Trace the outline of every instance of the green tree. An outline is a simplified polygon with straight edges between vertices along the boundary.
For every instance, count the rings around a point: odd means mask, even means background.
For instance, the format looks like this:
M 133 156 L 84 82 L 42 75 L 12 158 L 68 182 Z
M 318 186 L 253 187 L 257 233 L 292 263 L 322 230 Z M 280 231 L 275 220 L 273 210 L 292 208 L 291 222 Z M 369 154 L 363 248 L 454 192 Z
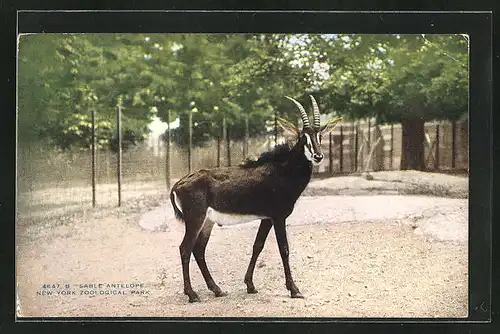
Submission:
M 90 145 L 90 110 L 96 110 L 98 145 L 116 147 L 115 114 L 118 103 L 122 105 L 124 130 L 131 145 L 141 140 L 147 132 L 147 125 L 155 114 L 166 122 L 168 113 L 171 121 L 179 116 L 181 122 L 173 137 L 181 145 L 186 145 L 188 133 L 188 116 L 193 104 L 197 111 L 193 116 L 193 143 L 200 144 L 219 135 L 223 117 L 230 126 L 232 138 L 243 138 L 247 122 L 251 136 L 266 133 L 266 122 L 279 116 L 298 121 L 297 109 L 283 96 L 291 96 L 309 106 L 308 93 L 317 96 L 322 112 L 339 114 L 350 120 L 375 117 L 379 123 L 401 123 L 403 127 L 403 169 L 423 169 L 423 122 L 439 119 L 454 120 L 467 111 L 468 67 L 468 41 L 462 35 L 433 35 L 251 34 L 43 34 L 21 36 L 19 54 L 19 128 L 25 141 L 49 138 L 64 148 L 77 146 L 86 148 Z
M 144 97 L 148 95 L 144 86 L 147 79 L 144 73 L 147 68 L 141 48 L 136 45 L 137 36 L 106 34 L 99 35 L 61 34 L 41 34 L 20 37 L 19 92 L 19 128 L 21 133 L 36 133 L 37 138 L 48 138 L 61 148 L 68 148 L 74 146 L 85 148 L 90 147 L 91 109 L 96 112 L 96 126 L 97 144 L 104 147 L 109 145 L 116 131 L 114 122 L 118 100 L 121 100 L 124 108 L 123 116 L 124 130 L 135 134 L 134 140 L 141 140 L 146 131 L 150 116 Z M 42 52 L 43 57 L 38 57 L 42 48 L 47 48 L 48 53 Z M 32 141 L 31 136 L 21 138 Z M 35 126 L 33 120 L 37 121 Z
M 53 35 L 47 34 L 41 35 L 22 35 L 19 37 L 18 80 L 18 123 L 19 141 L 20 145 L 41 140 L 47 135 L 47 128 L 56 123 L 59 118 L 59 113 L 47 113 L 49 102 L 57 97 L 56 91 L 51 88 L 51 79 L 50 75 L 53 71 L 55 54 L 55 40 Z
M 461 35 L 434 35 L 430 36 L 414 35 L 339 35 L 333 38 L 324 39 L 329 59 L 334 59 L 335 63 L 330 63 L 332 70 L 329 80 L 324 82 L 319 92 L 326 100 L 325 106 L 350 119 L 376 117 L 378 123 L 394 124 L 401 123 L 403 132 L 401 169 L 424 170 L 424 123 L 433 120 L 454 120 L 467 112 L 468 80 L 468 39 Z M 330 53 L 337 53 L 336 57 L 330 57 Z

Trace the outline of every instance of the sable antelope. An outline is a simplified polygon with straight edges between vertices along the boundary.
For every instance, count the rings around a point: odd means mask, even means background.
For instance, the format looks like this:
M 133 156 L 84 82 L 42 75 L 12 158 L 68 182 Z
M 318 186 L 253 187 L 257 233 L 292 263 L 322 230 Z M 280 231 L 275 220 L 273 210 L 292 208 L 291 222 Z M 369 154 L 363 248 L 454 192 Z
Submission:
M 292 279 L 289 263 L 289 251 L 285 223 L 286 218 L 292 213 L 295 203 L 309 182 L 311 177 L 313 164 L 319 164 L 323 158 L 321 147 L 321 135 L 330 132 L 340 120 L 339 118 L 330 121 L 321 127 L 319 109 L 314 97 L 310 96 L 313 108 L 313 123 L 311 127 L 305 108 L 297 101 L 289 97 L 285 97 L 295 103 L 300 112 L 303 124 L 302 131 L 286 120 L 279 118 L 278 123 L 286 131 L 295 136 L 295 142 L 275 146 L 273 150 L 264 153 L 256 160 L 247 160 L 239 166 L 199 170 L 184 177 L 174 184 L 171 190 L 170 197 L 176 217 L 185 222 L 185 234 L 179 248 L 182 265 L 184 292 L 189 298 L 189 302 L 201 301 L 191 285 L 189 267 L 192 252 L 209 289 L 218 297 L 227 295 L 214 281 L 205 262 L 205 249 L 215 222 L 220 226 L 244 223 L 256 220 L 262 220 L 254 243 L 252 256 L 244 279 L 248 293 L 257 293 L 253 283 L 253 273 L 257 259 L 262 250 L 271 227 L 273 226 L 283 264 L 287 288 L 290 292 L 292 298 L 304 298 Z

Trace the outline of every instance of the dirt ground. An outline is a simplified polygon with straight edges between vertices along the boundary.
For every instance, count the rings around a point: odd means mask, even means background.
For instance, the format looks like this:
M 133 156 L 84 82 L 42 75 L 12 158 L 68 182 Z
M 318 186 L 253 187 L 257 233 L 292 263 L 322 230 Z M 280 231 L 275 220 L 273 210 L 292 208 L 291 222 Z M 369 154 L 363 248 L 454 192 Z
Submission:
M 203 302 L 190 304 L 183 293 L 181 267 L 178 247 L 183 236 L 184 226 L 174 219 L 167 195 L 139 197 L 118 209 L 97 209 L 81 211 L 20 215 L 17 226 L 16 259 L 18 290 L 18 316 L 54 316 L 229 317 L 466 317 L 468 308 L 467 179 L 462 177 L 412 172 L 380 172 L 370 181 L 358 176 L 331 178 L 313 181 L 299 200 L 287 223 L 292 274 L 305 299 L 291 299 L 285 287 L 283 269 L 275 238 L 272 231 L 255 269 L 254 282 L 259 294 L 248 295 L 243 280 L 259 221 L 231 227 L 215 226 L 207 250 L 207 263 L 216 281 L 229 295 L 218 299 L 207 289 L 194 258 L 191 263 L 192 284 Z

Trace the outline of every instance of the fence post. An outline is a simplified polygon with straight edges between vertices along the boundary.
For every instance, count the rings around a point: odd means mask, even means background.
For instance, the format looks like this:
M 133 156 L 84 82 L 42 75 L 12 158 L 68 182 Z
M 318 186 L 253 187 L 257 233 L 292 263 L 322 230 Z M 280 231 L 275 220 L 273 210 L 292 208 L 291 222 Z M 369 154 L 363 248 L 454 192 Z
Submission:
M 217 167 L 221 167 L 221 137 L 224 135 L 219 134 L 217 137 Z M 223 132 L 222 127 L 220 132 Z
M 329 134 L 329 170 L 330 174 L 333 174 L 333 148 L 332 150 L 333 144 L 333 136 L 331 131 Z
M 96 169 L 95 171 L 96 165 L 96 160 L 95 133 L 95 111 L 92 107 L 91 112 L 91 142 L 92 140 L 91 147 L 91 171 L 92 193 L 92 206 L 95 207 L 96 205 Z
M 249 124 L 248 113 L 245 113 L 245 130 L 243 148 L 243 159 L 245 159 L 248 154 L 248 150 L 249 132 Z
M 452 156 L 451 165 L 452 169 L 454 169 L 456 165 L 456 121 L 452 121 Z
M 436 126 L 436 132 L 435 137 L 436 135 L 435 144 L 435 155 L 434 168 L 436 171 L 439 170 L 440 166 L 440 142 L 440 126 L 438 123 Z
M 371 146 L 371 119 L 368 119 L 368 124 L 367 141 L 367 148 L 368 152 L 370 152 Z
M 188 112 L 188 173 L 191 173 L 192 169 L 192 137 L 193 133 L 192 122 L 192 114 L 194 106 L 194 101 L 192 102 Z
M 278 134 L 278 130 L 277 115 L 275 111 L 274 116 L 274 144 L 277 145 Z
M 358 169 L 358 155 L 359 137 L 359 124 L 356 124 L 355 127 L 355 137 L 354 162 L 354 171 L 355 173 Z
M 227 166 L 230 167 L 231 165 L 231 148 L 230 143 L 231 145 L 230 138 L 230 132 L 229 128 L 226 123 L 226 139 L 227 157 Z
M 226 118 L 224 114 L 222 122 L 222 140 L 220 141 L 226 142 L 227 140 L 227 133 Z M 227 157 L 227 153 L 226 151 L 226 155 Z M 227 150 L 227 147 L 226 148 Z M 226 163 L 227 165 L 227 162 Z
M 394 150 L 394 126 L 395 125 L 391 124 L 390 133 L 391 140 L 390 145 L 390 170 L 394 169 L 393 168 Z
M 166 183 L 167 189 L 170 190 L 171 186 L 171 168 L 170 163 L 171 165 L 170 152 L 170 109 L 167 109 L 167 128 L 165 141 L 166 147 L 166 152 L 165 156 L 166 156 L 165 166 L 166 170 L 165 169 Z
M 220 127 L 219 132 L 216 139 L 217 141 L 217 167 L 221 167 L 221 142 L 224 135 L 224 124 L 222 124 Z M 214 106 L 213 109 L 215 114 L 220 115 L 219 107 L 218 106 Z M 225 119 L 223 119 L 223 123 L 225 121 Z
M 116 118 L 117 116 L 117 138 L 118 142 L 117 163 L 117 175 L 118 197 L 118 205 L 120 208 L 121 204 L 121 176 L 122 172 L 121 168 L 122 160 L 122 147 L 121 126 L 121 104 L 119 103 L 118 105 Z
M 385 149 L 384 149 L 386 141 L 385 141 L 383 132 L 380 125 L 375 125 L 374 130 L 374 139 L 379 140 L 380 138 L 380 145 L 376 147 L 376 152 L 374 152 L 373 162 L 372 163 L 372 167 L 374 171 L 380 171 L 385 170 L 385 166 L 386 156 Z
M 341 123 L 340 128 L 340 142 L 339 155 L 340 153 L 339 160 L 339 172 L 342 173 L 343 171 L 343 140 L 344 142 L 343 133 L 343 127 Z

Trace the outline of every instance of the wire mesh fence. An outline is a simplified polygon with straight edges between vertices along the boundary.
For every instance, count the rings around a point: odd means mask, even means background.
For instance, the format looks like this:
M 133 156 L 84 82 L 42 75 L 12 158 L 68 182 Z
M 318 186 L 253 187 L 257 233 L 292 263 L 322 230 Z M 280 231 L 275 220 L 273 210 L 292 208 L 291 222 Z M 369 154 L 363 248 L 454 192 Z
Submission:
M 92 206 L 92 160 L 89 150 L 75 150 L 61 151 L 49 145 L 40 144 L 19 147 L 17 164 L 18 170 L 17 184 L 18 212 L 22 214 L 32 214 L 39 211 L 54 210 L 71 207 Z M 314 173 L 325 175 L 336 175 L 367 171 L 396 170 L 400 168 L 402 131 L 400 125 L 374 125 L 374 119 L 352 123 L 343 123 L 321 142 L 325 158 L 319 166 L 315 166 Z M 168 193 L 166 176 L 170 174 L 170 184 L 187 173 L 189 164 L 187 150 L 170 142 L 170 156 L 167 160 L 167 146 L 160 138 L 155 138 L 122 153 L 120 198 L 122 202 L 133 201 L 139 197 L 149 195 L 166 196 Z M 451 170 L 468 168 L 468 122 L 441 122 L 425 124 L 425 160 L 427 170 Z M 284 137 L 262 136 L 243 141 L 223 141 L 215 139 L 192 149 L 192 170 L 222 166 L 234 166 L 250 155 L 257 156 L 277 143 L 284 142 Z M 95 156 L 95 201 L 97 206 L 109 207 L 118 205 L 118 153 L 103 149 L 97 149 Z

